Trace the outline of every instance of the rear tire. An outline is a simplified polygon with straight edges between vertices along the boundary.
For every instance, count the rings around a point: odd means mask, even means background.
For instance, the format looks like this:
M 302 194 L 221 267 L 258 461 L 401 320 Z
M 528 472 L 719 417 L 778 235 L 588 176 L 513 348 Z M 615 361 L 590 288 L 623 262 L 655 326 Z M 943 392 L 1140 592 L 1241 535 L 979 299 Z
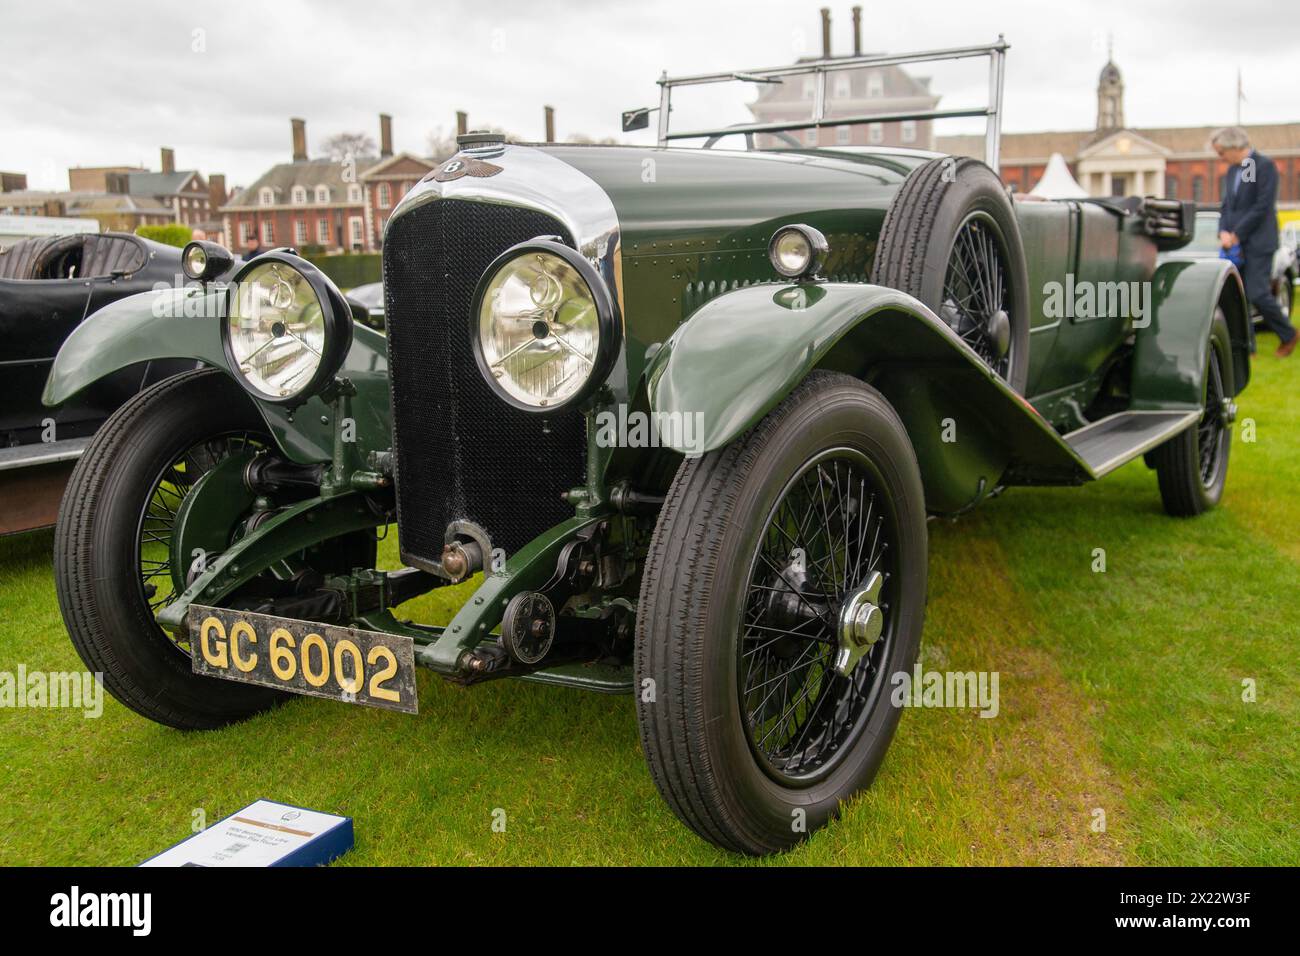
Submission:
M 55 540 L 55 581 L 60 608 L 74 646 L 89 670 L 103 675 L 103 686 L 120 702 L 150 720 L 181 729 L 214 729 L 271 707 L 286 696 L 278 691 L 193 674 L 189 655 L 158 626 L 141 582 L 140 547 L 142 521 L 150 506 L 157 477 L 195 445 L 221 435 L 244 433 L 269 441 L 264 423 L 240 388 L 222 372 L 207 369 L 178 375 L 140 393 L 118 409 L 99 430 L 69 479 L 59 512 Z
M 910 294 L 933 311 L 1000 376 L 1017 392 L 1025 392 L 1029 363 L 1029 294 L 1026 262 L 1014 208 L 998 176 L 988 166 L 971 158 L 939 157 L 919 167 L 908 176 L 891 203 L 882 225 L 870 281 Z M 997 261 L 980 264 L 985 257 Z
M 1151 461 L 1156 470 L 1162 502 L 1168 514 L 1179 517 L 1196 516 L 1216 506 L 1221 499 L 1226 482 L 1231 444 L 1231 423 L 1224 412 L 1234 393 L 1231 341 L 1225 316 L 1221 309 L 1216 309 L 1210 332 L 1210 347 L 1207 359 L 1202 417 L 1198 422 L 1151 452 Z
M 898 415 L 876 390 L 846 375 L 816 371 L 760 423 L 729 447 L 683 462 L 668 494 L 651 543 L 641 591 L 634 642 L 639 732 L 651 774 L 663 797 L 683 822 L 703 838 L 730 850 L 762 855 L 791 847 L 837 814 L 841 803 L 873 781 L 901 715 L 890 702 L 889 675 L 912 668 L 919 648 L 926 596 L 927 534 L 921 478 L 912 447 Z M 885 579 L 877 599 L 885 621 L 879 637 L 846 677 L 834 672 L 835 639 L 847 597 L 877 570 Z M 784 509 L 798 489 L 830 500 L 825 515 L 801 522 Z M 806 555 L 769 578 L 769 554 L 784 549 Z M 768 708 L 766 686 L 783 694 Z M 790 725 L 781 709 L 792 699 Z M 793 590 L 785 574 L 800 575 Z M 858 580 L 839 589 L 839 578 Z M 782 615 L 805 621 L 791 626 Z M 759 659 L 765 669 L 751 677 Z

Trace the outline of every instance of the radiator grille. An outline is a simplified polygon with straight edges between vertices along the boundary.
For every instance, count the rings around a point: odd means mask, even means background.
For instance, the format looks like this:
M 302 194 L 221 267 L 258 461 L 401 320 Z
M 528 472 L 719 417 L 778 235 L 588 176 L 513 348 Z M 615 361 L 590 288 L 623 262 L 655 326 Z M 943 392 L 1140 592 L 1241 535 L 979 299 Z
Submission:
M 511 245 L 543 235 L 558 235 L 567 244 L 573 244 L 560 222 L 542 213 L 506 205 L 448 199 L 426 203 L 389 223 L 383 254 L 385 308 L 392 403 L 399 539 L 404 560 L 416 564 L 439 558 L 447 525 L 454 520 L 471 520 L 486 530 L 495 546 L 512 553 L 541 532 L 572 515 L 572 508 L 560 499 L 561 492 L 583 483 L 586 457 L 585 419 L 577 409 L 542 416 L 517 410 L 498 398 L 480 375 L 472 350 L 470 307 L 478 282 L 492 260 Z

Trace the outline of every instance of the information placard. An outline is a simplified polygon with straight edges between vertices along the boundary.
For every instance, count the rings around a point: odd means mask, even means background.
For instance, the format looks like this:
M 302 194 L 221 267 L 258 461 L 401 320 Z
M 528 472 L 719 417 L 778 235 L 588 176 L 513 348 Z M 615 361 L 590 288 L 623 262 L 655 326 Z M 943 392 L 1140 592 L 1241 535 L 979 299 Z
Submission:
M 266 800 L 258 800 L 199 833 L 142 863 L 146 867 L 289 867 L 326 865 L 353 847 L 353 819 Z

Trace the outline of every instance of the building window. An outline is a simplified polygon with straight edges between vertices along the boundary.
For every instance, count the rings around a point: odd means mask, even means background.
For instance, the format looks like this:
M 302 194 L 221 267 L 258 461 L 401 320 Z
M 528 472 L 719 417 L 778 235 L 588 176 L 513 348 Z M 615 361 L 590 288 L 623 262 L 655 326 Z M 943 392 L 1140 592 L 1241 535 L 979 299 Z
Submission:
M 321 245 L 329 245 L 331 239 L 329 218 L 325 217 L 320 217 L 317 222 L 317 242 Z
M 879 144 L 883 142 L 883 125 L 880 123 L 872 123 L 868 125 L 868 141 L 872 144 Z
M 330 192 L 328 187 L 323 185 L 318 185 L 315 189 L 315 201 L 318 203 L 328 203 L 330 200 Z
M 1192 197 L 1193 201 L 1199 202 L 1203 200 L 1204 196 L 1204 178 L 1198 174 L 1192 177 Z
M 294 185 L 291 194 L 291 200 L 293 204 L 306 204 L 307 200 L 307 196 L 305 187 L 301 185 Z
M 259 203 L 262 205 L 274 205 L 274 191 L 269 187 L 263 187 L 259 192 Z
M 307 241 L 307 230 L 306 221 L 302 219 L 297 219 L 294 224 L 295 238 L 295 243 L 299 246 L 305 245 Z
M 917 136 L 917 131 L 916 122 L 911 120 L 906 120 L 901 123 L 901 138 L 903 143 L 915 143 Z
M 851 127 L 845 125 L 836 127 L 836 141 L 838 145 L 848 145 L 851 141 Z
M 834 96 L 838 99 L 847 99 L 851 97 L 851 78 L 848 73 L 843 71 L 836 74 L 834 88 Z
M 816 91 L 816 77 L 812 76 L 804 77 L 802 95 L 804 100 L 814 100 Z
M 263 244 L 269 245 L 274 243 L 274 234 L 273 221 L 269 219 L 261 221 L 261 240 Z
M 239 224 L 239 229 L 241 245 L 246 245 L 252 241 L 254 233 L 254 223 L 250 220 L 241 220 Z
M 389 184 L 385 182 L 378 185 L 378 203 L 380 208 L 388 208 L 391 204 L 391 190 Z
M 818 141 L 818 132 L 816 128 L 812 128 L 805 130 L 804 137 L 806 145 L 813 146 L 817 145 Z
M 360 185 L 354 183 L 348 185 L 348 201 L 351 203 L 358 203 L 362 201 L 362 193 Z
M 1176 176 L 1166 175 L 1166 198 L 1178 199 L 1179 191 L 1179 181 Z
M 867 95 L 870 97 L 880 97 L 884 95 L 882 74 L 878 72 L 872 72 L 868 74 L 867 83 Z
M 355 248 L 362 244 L 364 235 L 362 218 L 354 216 L 349 219 L 351 245 Z

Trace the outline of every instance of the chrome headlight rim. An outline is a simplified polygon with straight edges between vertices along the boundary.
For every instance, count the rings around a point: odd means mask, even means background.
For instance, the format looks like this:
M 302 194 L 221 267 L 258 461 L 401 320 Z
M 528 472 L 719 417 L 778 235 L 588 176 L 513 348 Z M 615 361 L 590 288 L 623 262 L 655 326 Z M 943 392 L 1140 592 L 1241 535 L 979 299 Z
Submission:
M 484 271 L 476 288 L 468 318 L 473 354 L 481 375 L 496 396 L 515 409 L 535 414 L 549 414 L 576 406 L 584 402 L 608 380 L 622 348 L 622 322 L 613 295 L 598 269 L 576 250 L 560 241 L 559 237 L 541 236 L 511 246 L 494 259 Z M 596 306 L 599 336 L 596 353 L 592 368 L 582 386 L 572 395 L 562 401 L 544 405 L 531 404 L 507 392 L 496 380 L 484 355 L 479 327 L 483 300 L 492 281 L 503 268 L 521 256 L 536 252 L 549 253 L 561 259 L 575 270 L 586 285 Z
M 225 302 L 220 329 L 223 350 L 231 375 L 255 400 L 277 405 L 298 406 L 315 396 L 331 382 L 342 367 L 353 341 L 353 325 L 351 308 L 337 286 L 315 265 L 285 248 L 262 253 L 247 261 L 234 276 L 226 290 Z M 299 273 L 308 283 L 320 304 L 324 333 L 321 358 L 313 375 L 302 388 L 286 396 L 272 395 L 254 386 L 240 371 L 240 363 L 234 354 L 230 331 L 230 319 L 234 311 L 239 290 L 250 273 L 272 263 L 279 263 Z
M 818 278 L 829 252 L 829 244 L 824 234 L 815 228 L 803 223 L 794 223 L 781 226 L 774 231 L 768 243 L 768 257 L 773 269 L 783 278 L 797 281 L 814 280 Z M 777 245 L 783 237 L 792 233 L 801 236 L 809 247 L 809 258 L 804 266 L 796 270 L 788 270 L 781 265 L 777 252 Z

